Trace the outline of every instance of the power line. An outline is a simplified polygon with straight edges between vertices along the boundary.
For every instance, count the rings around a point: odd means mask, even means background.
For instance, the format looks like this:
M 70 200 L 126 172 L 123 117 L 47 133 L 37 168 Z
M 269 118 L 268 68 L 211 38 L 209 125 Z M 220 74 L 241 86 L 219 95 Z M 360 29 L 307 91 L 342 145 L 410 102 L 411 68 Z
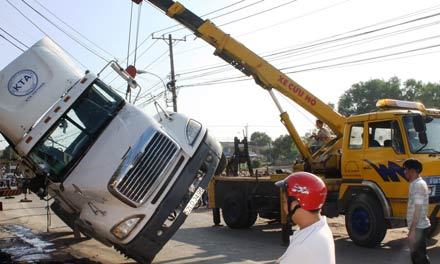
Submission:
M 340 44 L 329 47 L 324 47 L 319 49 L 315 49 L 320 46 L 314 44 L 306 46 L 303 46 L 289 50 L 278 52 L 263 56 L 263 58 L 267 58 L 272 56 L 275 58 L 269 59 L 270 62 L 277 60 L 290 58 L 296 54 L 302 55 L 308 53 L 324 50 L 321 54 L 333 47 L 344 46 L 354 43 L 360 44 L 364 42 L 369 39 L 372 40 L 376 40 L 381 38 L 404 33 L 414 30 L 423 28 L 435 25 L 440 23 L 440 21 L 434 22 L 414 27 L 383 34 L 384 35 L 375 36 L 363 39 L 345 43 Z M 210 75 L 228 71 L 232 70 L 232 68 L 228 69 L 205 72 L 212 69 L 223 68 L 227 67 L 229 64 L 222 64 L 204 68 L 199 68 L 195 70 L 182 73 L 179 74 L 179 76 L 193 73 L 199 73 L 198 75 L 186 77 L 182 80 L 187 80 L 193 78 L 197 78 L 204 77 Z M 358 34 L 349 36 L 333 41 L 329 41 L 324 44 L 329 44 L 338 41 L 344 41 L 350 38 L 354 38 L 365 35 L 374 33 L 380 31 L 384 28 L 369 31 L 366 33 L 363 32 Z M 430 18 L 435 16 L 440 15 L 440 13 L 435 14 L 419 18 L 389 26 L 389 27 L 393 27 L 399 25 L 407 24 L 410 22 L 420 21 L 423 19 Z M 272 55 L 276 54 L 276 56 Z
M 396 44 L 383 47 L 364 51 L 359 52 L 331 58 L 311 62 L 294 66 L 281 68 L 280 70 L 285 70 L 293 68 L 301 67 L 326 62 L 335 60 L 339 60 L 345 58 L 356 56 L 369 53 L 375 52 L 398 47 L 425 41 L 435 39 L 440 37 L 440 35 L 436 35 L 434 36 L 428 37 L 411 41 Z
M 257 4 L 264 2 L 266 0 L 259 0 L 257 1 L 252 3 L 244 6 L 227 12 L 216 16 L 208 19 L 213 20 L 214 20 L 221 17 L 228 15 L 229 15 L 236 12 L 241 11 L 244 9 L 251 7 L 253 7 Z M 164 35 L 172 33 L 186 29 L 188 29 L 185 27 L 181 27 L 181 28 L 171 31 L 164 33 Z M 190 34 L 186 36 L 189 36 L 193 34 Z
M 269 54 L 264 57 L 269 57 L 277 55 L 282 54 L 288 51 L 294 51 L 301 50 L 326 44 L 338 41 L 344 40 L 361 36 L 373 33 L 400 26 L 420 21 L 434 17 L 440 15 L 440 13 L 437 13 L 429 15 L 410 20 L 395 24 L 388 26 L 383 27 L 376 29 L 370 30 L 363 32 L 331 40 L 321 42 L 296 48 L 281 52 L 277 52 L 270 54 Z
M 427 50 L 435 48 L 440 47 L 440 43 L 419 48 L 412 49 L 383 55 L 366 58 L 355 60 L 321 66 L 299 70 L 287 72 L 284 74 L 288 74 L 304 72 L 323 69 L 336 68 L 341 66 L 352 65 L 358 65 L 361 63 L 374 61 L 379 62 L 397 59 L 397 58 L 391 58 L 389 57 L 414 53 L 420 51 Z M 220 84 L 231 83 L 253 80 L 253 78 L 245 76 L 234 76 L 236 77 L 222 78 L 223 79 L 210 80 L 203 82 L 190 84 L 186 84 L 179 86 L 179 88 L 214 85 Z M 414 54 L 398 58 L 398 59 L 406 58 L 415 56 L 419 56 L 427 54 L 438 53 L 440 50 L 421 54 Z M 384 59 L 385 60 L 376 61 L 380 59 Z
M 142 57 L 145 53 L 153 47 L 159 40 L 156 39 L 152 44 L 139 54 L 138 58 Z M 112 71 L 107 74 L 107 75 L 102 78 L 104 80 L 110 76 L 111 74 L 116 73 Z M 118 76 L 115 77 L 115 78 L 110 81 L 110 83 L 114 81 Z M 128 60 L 124 59 L 121 63 L 124 63 Z M 130 53 L 129 56 L 133 54 L 134 52 L 134 51 Z M 142 44 L 138 46 L 139 48 Z
M 271 61 L 290 58 L 298 56 L 302 56 L 309 53 L 315 54 L 307 57 L 315 56 L 321 54 L 332 52 L 346 48 L 366 43 L 368 43 L 390 37 L 406 33 L 416 30 L 422 29 L 440 24 L 440 20 L 420 25 L 387 33 L 379 35 L 367 37 L 365 38 L 343 43 L 327 47 L 318 48 L 310 49 L 307 51 L 303 51 L 289 52 L 280 56 L 271 59 Z
M 291 4 L 295 2 L 297 2 L 297 0 L 292 0 L 287 2 L 276 6 L 265 10 L 260 11 L 250 15 L 248 15 L 244 17 L 232 20 L 232 21 L 227 22 L 220 25 L 218 26 L 223 26 L 238 22 L 252 17 L 266 13 L 274 10 L 287 5 Z
M 111 57 L 117 58 L 114 55 L 99 45 L 84 35 L 76 29 L 63 20 L 42 4 L 37 0 L 32 0 L 35 2 L 42 8 L 47 12 L 57 19 L 59 21 L 77 34 L 102 51 Z
M 339 63 L 323 66 L 294 71 L 288 72 L 286 74 L 296 73 L 309 71 L 314 70 L 329 68 L 333 67 L 338 66 L 356 63 L 361 62 L 374 60 L 399 55 L 411 53 L 423 50 L 431 49 L 433 48 L 440 47 L 440 44 L 434 44 L 436 45 L 425 46 L 425 47 L 408 50 L 405 51 L 392 53 L 373 57 L 362 59 L 346 62 Z
M 21 41 L 19 40 L 15 37 L 9 33 L 4 29 L 0 27 L 1 32 L 2 31 L 7 35 L 12 38 L 17 42 L 20 43 L 20 44 L 28 49 L 29 47 L 29 46 L 25 44 Z
M 327 10 L 348 2 L 352 0 L 344 0 L 324 7 L 322 8 L 316 9 L 298 16 L 287 19 L 280 22 L 275 23 L 265 27 L 250 31 L 247 32 L 242 34 L 238 34 L 237 37 L 244 36 L 251 34 L 268 29 L 277 26 L 305 17 Z
M 109 62 L 109 60 L 105 58 L 101 55 L 87 46 L 86 44 L 81 41 L 77 39 L 66 31 L 60 27 L 52 21 L 39 11 L 37 10 L 27 2 L 25 0 L 21 0 L 21 1 L 36 13 L 56 28 L 62 32 L 71 39 L 84 48 L 90 52 L 95 55 L 99 58 L 106 62 Z
M 215 10 L 209 12 L 201 16 L 202 17 L 212 14 L 213 14 L 217 12 L 222 11 L 238 4 L 247 1 L 245 0 L 242 0 L 235 2 L 231 4 Z M 160 32 L 177 27 L 181 27 L 181 29 L 185 29 L 185 27 L 180 24 L 176 24 L 171 26 L 152 32 L 152 36 L 153 35 Z M 163 33 L 163 35 L 165 35 L 172 32 L 165 32 L 167 33 Z M 265 0 L 261 0 L 259 1 L 263 1 Z
M 400 34 L 406 33 L 411 31 L 420 29 L 440 24 L 440 21 L 436 21 L 434 22 L 428 23 L 421 25 L 391 32 L 380 35 L 352 41 L 339 44 L 328 47 L 324 47 L 317 49 L 311 49 L 307 51 L 286 53 L 286 55 L 276 57 L 269 60 L 271 62 L 278 60 L 283 60 L 290 59 L 297 56 L 302 56 L 306 54 L 312 53 L 312 55 L 303 58 L 312 57 L 321 54 L 332 52 L 343 49 L 349 47 L 362 44 L 366 41 L 370 42 L 381 39 Z M 195 70 L 181 73 L 180 72 L 179 76 L 194 73 L 198 73 L 198 75 L 191 75 L 185 78 L 181 78 L 178 80 L 188 80 L 226 72 L 234 70 L 233 68 L 223 69 L 230 65 L 224 62 L 224 64 L 216 65 L 210 67 L 200 68 L 196 68 Z M 213 69 L 219 69 L 210 71 L 209 70 Z
M 5 35 L 0 34 L 0 38 L 1 37 L 15 47 L 23 52 L 25 51 L 25 50 L 21 48 L 11 41 L 4 36 Z
M 52 39 L 48 33 L 47 33 L 40 27 L 29 18 L 20 10 L 13 4 L 9 1 L 11 0 L 6 0 L 8 4 L 12 7 L 19 13 L 29 22 L 34 26 L 42 33 L 45 35 L 54 42 L 56 42 L 53 38 Z M 69 55 L 78 63 L 85 68 L 88 68 L 82 63 L 81 63 L 78 59 L 65 49 L 61 47 L 60 48 Z
M 435 10 L 440 8 L 440 5 L 436 5 L 426 8 L 400 16 L 385 20 L 376 23 L 361 27 L 341 33 L 334 35 L 311 41 L 302 45 L 297 49 L 301 49 L 307 47 L 312 44 L 323 41 L 328 40 L 334 39 L 341 36 L 362 30 L 376 26 L 399 20 L 403 19 Z M 207 70 L 220 67 L 224 67 L 229 64 L 217 64 L 212 66 L 205 66 Z M 178 55 L 199 49 L 206 46 L 201 46 L 183 51 L 175 54 Z M 292 51 L 292 48 L 290 48 L 279 53 L 281 54 L 287 52 Z M 195 71 L 199 71 L 205 67 L 198 67 Z M 269 54 L 262 56 L 265 57 L 271 55 Z M 187 69 L 191 71 L 194 69 Z M 245 33 L 240 35 L 247 34 Z M 335 42 L 337 41 L 332 41 Z M 185 74 L 187 73 L 182 73 Z

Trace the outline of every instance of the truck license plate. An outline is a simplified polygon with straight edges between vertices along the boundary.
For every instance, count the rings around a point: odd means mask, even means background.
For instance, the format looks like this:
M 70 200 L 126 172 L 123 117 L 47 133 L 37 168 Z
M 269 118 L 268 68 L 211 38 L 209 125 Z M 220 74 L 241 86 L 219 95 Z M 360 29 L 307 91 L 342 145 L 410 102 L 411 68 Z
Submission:
M 204 189 L 200 187 L 199 187 L 194 194 L 190 201 L 189 201 L 187 205 L 183 211 L 184 214 L 188 215 L 190 214 L 197 203 L 199 199 L 200 199 L 204 192 Z

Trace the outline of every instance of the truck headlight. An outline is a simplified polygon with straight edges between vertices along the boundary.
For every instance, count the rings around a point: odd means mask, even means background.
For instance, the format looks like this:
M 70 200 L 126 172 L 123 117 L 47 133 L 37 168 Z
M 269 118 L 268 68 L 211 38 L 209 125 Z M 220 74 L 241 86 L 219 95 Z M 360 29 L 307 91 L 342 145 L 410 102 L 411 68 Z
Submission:
M 111 229 L 111 233 L 116 237 L 121 240 L 126 238 L 144 217 L 144 215 L 136 215 L 124 220 L 116 225 Z
M 187 140 L 190 145 L 193 145 L 198 136 L 199 135 L 202 128 L 202 125 L 198 122 L 192 119 L 190 119 L 187 124 L 186 129 L 186 134 Z

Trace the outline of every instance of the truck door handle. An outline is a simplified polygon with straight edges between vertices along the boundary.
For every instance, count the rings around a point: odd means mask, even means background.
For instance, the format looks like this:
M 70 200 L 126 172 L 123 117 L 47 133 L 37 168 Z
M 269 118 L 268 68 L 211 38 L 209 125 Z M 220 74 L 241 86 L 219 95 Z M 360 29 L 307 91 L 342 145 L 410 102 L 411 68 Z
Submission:
M 363 167 L 363 169 L 368 170 L 369 169 L 373 169 L 370 167 Z
M 398 162 L 402 162 L 406 160 L 404 159 L 399 159 L 394 161 Z

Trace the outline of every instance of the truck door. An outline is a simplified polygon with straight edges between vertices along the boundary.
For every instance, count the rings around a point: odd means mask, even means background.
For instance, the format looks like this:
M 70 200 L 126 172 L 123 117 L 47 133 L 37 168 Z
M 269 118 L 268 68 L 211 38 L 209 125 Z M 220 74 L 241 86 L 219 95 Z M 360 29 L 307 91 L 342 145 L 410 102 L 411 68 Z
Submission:
M 362 180 L 362 174 L 363 158 L 364 154 L 363 150 L 364 146 L 364 125 L 363 121 L 358 123 L 351 124 L 346 127 L 345 134 L 350 136 L 344 138 L 344 145 L 343 147 L 344 155 L 342 155 L 342 173 L 345 181 L 356 181 L 358 182 Z
M 404 176 L 404 171 L 402 165 L 404 161 L 408 157 L 403 144 L 401 128 L 397 120 L 391 120 L 387 121 L 376 121 L 368 123 L 367 145 L 364 153 L 363 176 L 364 180 L 368 180 L 374 182 L 384 193 L 386 197 L 392 204 L 396 201 L 400 201 L 397 207 L 393 206 L 393 210 L 394 214 L 405 209 L 406 201 L 402 200 L 407 196 L 408 188 L 407 181 Z

